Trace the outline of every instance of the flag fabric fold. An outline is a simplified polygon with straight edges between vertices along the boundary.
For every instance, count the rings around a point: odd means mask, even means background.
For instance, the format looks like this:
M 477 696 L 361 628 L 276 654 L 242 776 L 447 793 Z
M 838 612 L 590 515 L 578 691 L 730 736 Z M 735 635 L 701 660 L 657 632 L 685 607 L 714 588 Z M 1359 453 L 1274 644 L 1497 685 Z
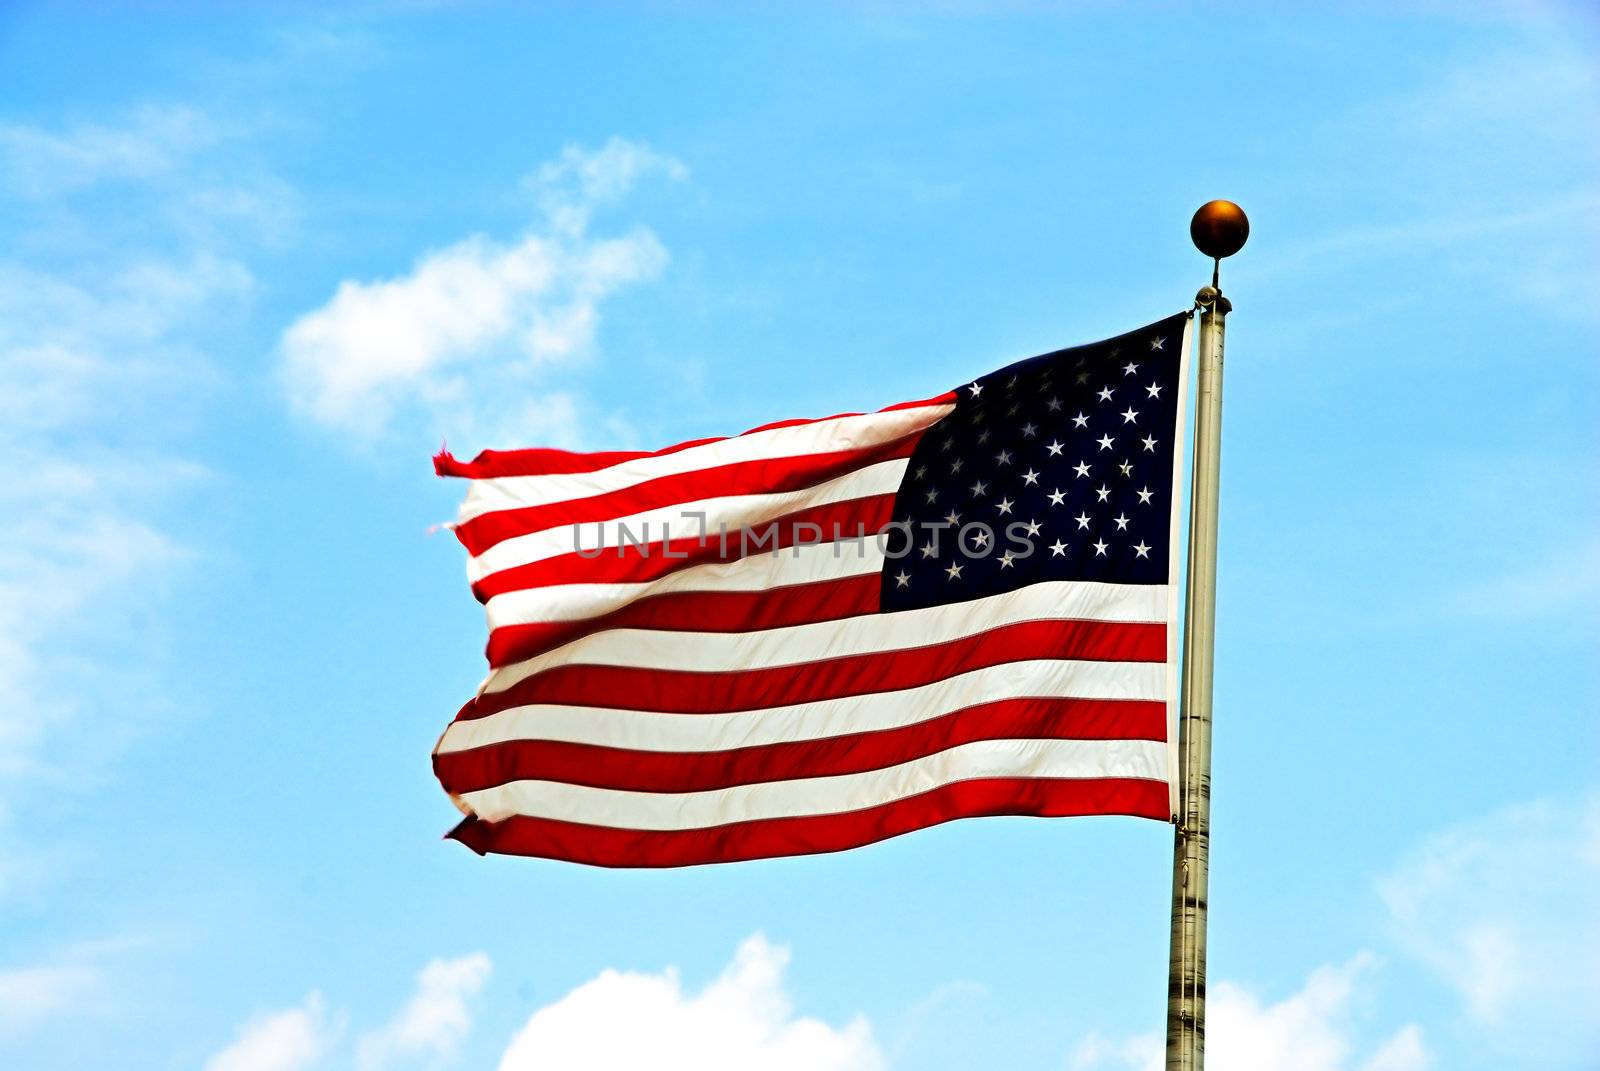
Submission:
M 1175 767 L 1176 597 L 1189 318 L 1185 312 L 1119 337 L 1022 361 L 944 394 L 870 413 L 785 422 L 652 452 L 489 451 L 466 463 L 441 453 L 435 471 L 471 481 L 454 530 L 469 555 L 468 578 L 488 617 L 490 675 L 441 737 L 432 760 L 440 782 L 466 817 L 451 835 L 474 850 L 628 867 L 673 866 L 841 850 L 966 816 L 1119 814 L 1169 820 Z

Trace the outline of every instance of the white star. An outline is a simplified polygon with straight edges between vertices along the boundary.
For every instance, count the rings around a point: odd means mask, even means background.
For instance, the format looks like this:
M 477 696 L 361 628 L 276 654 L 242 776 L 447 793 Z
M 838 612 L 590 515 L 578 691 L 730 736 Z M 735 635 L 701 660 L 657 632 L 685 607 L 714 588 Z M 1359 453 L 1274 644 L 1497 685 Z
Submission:
M 1013 564 L 1013 560 L 1015 556 L 1013 552 L 1007 551 L 1000 557 L 999 561 L 1002 568 L 1010 568 Z
M 1067 546 L 1058 539 L 1055 543 L 1049 546 L 1053 556 L 1064 556 Z
M 1078 477 L 1085 477 L 1089 475 L 1090 467 L 1087 463 L 1081 462 L 1075 467 L 1075 471 Z
M 1103 485 L 1096 490 L 1099 502 L 1104 502 L 1108 501 L 1110 491 L 1109 487 Z
M 1040 534 L 1041 524 L 1035 520 L 1030 520 L 1025 526 L 1025 530 L 1030 537 L 1037 536 Z
M 971 493 L 975 497 L 981 496 L 986 493 L 987 485 L 982 480 L 976 482 L 972 487 Z
M 920 552 L 924 558 L 931 558 L 935 556 L 936 552 L 935 545 L 931 542 L 920 549 Z
M 915 471 L 914 478 L 920 480 L 926 477 L 927 470 L 927 465 L 921 465 Z
M 1100 401 L 1109 401 L 1114 393 L 1113 389 L 1104 386 L 1098 395 Z
M 953 526 L 959 524 L 960 516 L 956 511 L 952 510 L 944 519 L 948 523 Z
M 1020 404 L 1014 404 L 1007 408 L 1007 415 L 1012 416 L 1016 415 L 1020 410 Z
M 1094 545 L 1097 556 L 1103 556 L 1106 554 L 1107 546 L 1103 541 L 1097 541 Z
M 1059 412 L 1062 407 L 1061 401 L 1057 397 L 1052 397 L 1047 400 L 1047 409 L 1051 412 Z
M 972 393 L 972 397 L 975 398 L 979 396 L 983 388 L 981 384 L 974 382 L 967 387 Z
M 1097 442 L 1099 443 L 1101 450 L 1107 450 L 1112 447 L 1114 440 L 1108 435 L 1103 435 Z
M 1135 423 L 1139 412 L 1132 410 L 1131 406 L 1121 414 L 1124 417 L 1125 423 Z
M 1085 513 L 1081 513 L 1078 517 L 1074 518 L 1077 522 L 1079 526 L 1079 529 L 1087 529 L 1090 522 L 1089 516 Z
M 1003 515 L 1009 514 L 1013 507 L 1013 503 L 1008 499 L 1003 499 L 997 505 L 998 512 Z
M 1140 504 L 1150 504 L 1152 495 L 1153 494 L 1147 487 L 1137 492 Z
M 1123 476 L 1131 475 L 1132 466 L 1131 462 L 1125 461 L 1118 466 Z
M 953 440 L 947 436 L 941 442 L 940 448 L 942 452 L 947 452 L 953 447 Z
M 1146 388 L 1148 395 L 1152 398 L 1159 398 L 1162 387 L 1158 384 L 1153 383 Z
M 1063 444 L 1056 440 L 1051 440 L 1053 441 L 1046 446 L 1050 456 L 1060 456 L 1063 449 Z
M 1137 372 L 1138 364 L 1130 362 L 1129 364 L 1124 367 L 1125 376 L 1129 376 L 1133 375 Z
M 1027 472 L 1022 475 L 1026 486 L 1031 486 L 1037 484 L 1038 477 L 1038 473 L 1030 468 Z
M 977 441 L 981 445 L 987 443 L 991 437 L 991 433 L 986 429 L 979 434 Z
M 1125 530 L 1129 522 L 1129 518 L 1124 515 L 1120 515 L 1114 519 L 1118 529 L 1119 530 Z
M 926 499 L 927 503 L 931 504 L 937 501 L 938 492 L 936 488 L 930 488 L 926 495 Z
M 953 563 L 945 570 L 949 579 L 959 579 L 963 567 L 959 564 Z
M 1019 377 L 1014 374 L 1007 382 L 1006 386 L 1007 390 L 1014 389 L 1018 383 Z
M 963 466 L 963 462 L 959 457 L 950 465 L 950 470 L 952 474 L 956 474 L 960 472 Z
M 1157 440 L 1153 437 L 1147 437 L 1142 440 L 1145 450 L 1149 452 L 1154 452 Z
M 1086 426 L 1088 419 L 1081 411 L 1072 420 L 1075 427 L 1082 428 Z
M 1133 547 L 1136 552 L 1137 557 L 1142 558 L 1148 558 L 1148 552 L 1151 548 L 1141 542 Z
M 1164 338 L 1153 338 L 1150 344 L 1151 351 L 1158 351 L 1163 349 Z
M 903 571 L 896 575 L 895 578 L 897 588 L 904 588 L 909 586 L 910 576 Z
M 1024 425 L 1021 430 L 1023 435 L 1026 437 L 1033 437 L 1037 431 L 1037 426 L 1031 422 Z
M 996 462 L 1000 465 L 1008 465 L 1011 461 L 1011 456 L 1009 451 L 1003 450 L 996 455 Z
M 1048 496 L 1052 505 L 1060 505 L 1064 503 L 1065 494 L 1058 489 L 1051 492 Z
M 1081 385 L 1087 383 L 1089 378 L 1089 373 L 1085 372 L 1079 372 L 1075 377 L 1076 383 Z
M 974 538 L 974 543 L 977 548 L 981 550 L 986 548 L 990 539 L 989 533 L 985 531 L 980 531 Z

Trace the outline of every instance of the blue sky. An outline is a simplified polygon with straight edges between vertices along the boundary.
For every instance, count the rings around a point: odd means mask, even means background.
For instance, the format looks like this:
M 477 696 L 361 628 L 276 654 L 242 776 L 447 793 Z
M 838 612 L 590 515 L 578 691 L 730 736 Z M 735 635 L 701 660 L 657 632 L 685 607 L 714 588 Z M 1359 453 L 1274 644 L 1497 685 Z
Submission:
M 1184 229 L 1197 204 L 1224 195 L 1247 207 L 1255 233 L 1223 275 L 1231 297 L 1219 597 L 1211 977 L 1213 1064 L 1255 1071 L 1594 1066 L 1600 832 L 1596 428 L 1600 210 L 1600 22 L 1576 5 L 1362 6 L 1338 16 L 1263 6 L 965 7 L 925 16 L 895 4 L 730 18 L 713 10 L 413 6 L 326 17 L 309 6 L 189 15 L 176 4 L 102 14 L 21 4 L 0 13 L 0 497 L 0 1046 L 8 1067 L 245 1070 L 625 1066 L 1149 1069 L 1163 1017 L 1170 830 L 1133 819 L 962 822 L 843 855 L 657 873 L 623 873 L 472 854 L 439 838 L 456 816 L 427 766 L 434 739 L 480 676 L 482 625 L 454 540 L 429 528 L 452 515 L 461 489 L 430 474 L 437 445 L 655 446 L 767 422 L 920 398 L 1019 357 L 1124 331 L 1182 308 L 1209 274 Z

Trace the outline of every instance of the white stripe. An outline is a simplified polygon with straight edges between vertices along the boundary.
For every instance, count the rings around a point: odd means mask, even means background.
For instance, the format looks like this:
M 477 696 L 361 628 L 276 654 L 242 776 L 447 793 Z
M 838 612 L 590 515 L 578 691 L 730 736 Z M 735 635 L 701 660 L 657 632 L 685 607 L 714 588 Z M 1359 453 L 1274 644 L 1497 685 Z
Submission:
M 798 664 L 853 655 L 932 646 L 1008 624 L 1049 619 L 1074 619 L 1113 622 L 1166 623 L 1167 586 L 1110 584 L 1082 581 L 1051 581 L 965 602 L 739 633 L 617 629 L 582 636 L 556 649 L 492 671 L 482 687 L 485 692 L 499 692 L 540 671 L 566 664 L 602 665 L 702 672 L 728 672 L 768 666 Z
M 579 499 L 623 489 L 643 481 L 745 461 L 856 450 L 891 442 L 927 427 L 954 410 L 952 403 L 835 418 L 743 435 L 668 454 L 638 458 L 592 472 L 473 480 L 457 517 L 461 523 L 488 512 Z
M 729 562 L 719 562 L 677 570 L 648 582 L 636 583 L 554 585 L 502 593 L 490 598 L 485 607 L 491 629 L 508 625 L 594 618 L 643 598 L 671 593 L 700 592 L 753 592 L 879 572 L 883 563 L 883 551 L 874 538 L 863 540 L 795 546 L 777 554 L 759 553 Z
M 1173 446 L 1171 513 L 1169 520 L 1169 583 L 1167 672 L 1168 676 L 1167 714 L 1169 761 L 1174 771 L 1181 766 L 1178 749 L 1180 737 L 1178 721 L 1180 700 L 1179 615 L 1178 587 L 1182 554 L 1186 549 L 1180 543 L 1180 526 L 1183 514 L 1184 482 L 1180 477 L 1187 444 L 1186 431 L 1188 381 L 1194 317 L 1184 321 L 1175 401 L 1176 409 Z M 1179 808 L 1177 777 L 1169 785 L 1169 807 L 1173 822 L 1178 822 Z
M 704 534 L 714 544 L 726 530 L 731 545 L 738 545 L 741 528 L 754 528 L 753 539 L 770 538 L 760 527 L 797 510 L 897 491 L 908 462 L 902 458 L 879 462 L 804 489 L 781 493 L 723 496 L 648 510 L 618 519 L 574 525 L 565 524 L 501 541 L 468 562 L 468 575 L 473 582 L 502 570 L 577 551 L 617 554 L 625 544 L 657 544 L 668 538 L 692 538 Z
M 1096 662 L 1043 658 L 982 668 L 919 687 L 724 714 L 687 714 L 543 704 L 512 707 L 482 718 L 456 721 L 445 732 L 436 749 L 439 753 L 459 752 L 515 740 L 557 741 L 654 752 L 718 751 L 905 727 L 982 703 L 1022 697 L 1160 701 L 1165 698 L 1165 667 L 1158 663 Z
M 529 780 L 462 794 L 462 802 L 481 819 L 491 822 L 522 815 L 616 828 L 659 831 L 704 828 L 745 821 L 847 812 L 881 805 L 964 780 L 1004 777 L 1043 778 L 1137 778 L 1166 780 L 1166 746 L 1164 742 L 1130 741 L 1000 740 L 968 743 L 906 763 L 869 772 L 754 784 L 690 793 L 635 792 Z

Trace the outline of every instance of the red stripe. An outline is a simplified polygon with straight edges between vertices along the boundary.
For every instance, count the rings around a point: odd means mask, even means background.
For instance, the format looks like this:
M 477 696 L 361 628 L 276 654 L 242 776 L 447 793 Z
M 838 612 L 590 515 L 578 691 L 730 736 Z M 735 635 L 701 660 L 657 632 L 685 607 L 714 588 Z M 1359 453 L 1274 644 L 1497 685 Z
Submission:
M 916 687 L 979 668 L 1032 659 L 1079 659 L 1097 661 L 1164 662 L 1166 655 L 1165 624 L 1053 619 L 1009 624 L 941 643 L 906 649 L 869 652 L 813 662 L 718 672 L 707 672 L 624 666 L 566 664 L 540 671 L 502 691 L 484 693 L 469 701 L 457 718 L 474 719 L 514 706 L 548 704 L 648 710 L 669 713 L 714 713 L 756 709 Z
M 556 527 L 624 518 L 648 510 L 730 496 L 783 493 L 802 490 L 879 462 L 910 457 L 921 436 L 919 432 L 865 449 L 747 461 L 659 477 L 606 493 L 581 498 L 484 513 L 455 527 L 455 534 L 471 555 L 477 556 L 503 540 Z
M 1169 821 L 1168 788 L 1164 782 L 1138 779 L 1050 779 L 1000 778 L 962 781 L 876 807 L 838 814 L 760 820 L 686 831 L 638 831 L 521 816 L 490 823 L 468 817 L 449 834 L 476 852 L 533 856 L 612 867 L 667 867 L 841 851 L 953 820 L 981 816 L 1063 816 L 1117 814 Z
M 866 574 L 751 591 L 686 591 L 644 596 L 609 613 L 584 619 L 502 625 L 492 630 L 487 647 L 488 662 L 495 668 L 530 658 L 595 632 L 626 628 L 729 633 L 751 631 L 841 619 L 879 611 L 881 575 L 876 571 Z M 841 554 L 854 552 L 843 548 Z
M 695 447 L 785 427 L 797 426 L 864 414 L 848 413 L 823 418 L 780 421 L 750 429 L 739 436 L 706 438 L 684 442 L 656 451 L 617 451 L 582 453 L 542 448 L 501 451 L 485 449 L 470 461 L 459 461 L 445 449 L 433 458 L 437 475 L 478 479 L 591 472 L 642 458 L 667 455 Z M 885 412 L 931 405 L 953 404 L 957 398 L 952 391 L 934 398 L 897 404 L 878 411 Z
M 1166 740 L 1166 708 L 1162 702 L 1023 697 L 980 704 L 914 724 L 882 730 L 710 752 L 652 752 L 559 741 L 518 740 L 434 755 L 434 772 L 448 792 L 462 794 L 522 780 L 543 780 L 622 790 L 658 792 L 695 792 L 756 783 L 865 772 L 908 762 L 969 742 L 1001 739 Z
M 557 584 L 647 582 L 676 571 L 698 565 L 739 560 L 748 548 L 751 554 L 818 541 L 817 533 L 801 525 L 816 524 L 822 531 L 821 541 L 833 541 L 836 537 L 877 534 L 892 519 L 895 494 L 889 493 L 811 507 L 751 526 L 752 536 L 765 540 L 771 532 L 775 541 L 742 546 L 738 530 L 729 531 L 725 548 L 715 531 L 703 541 L 698 532 L 663 543 L 659 541 L 640 546 L 631 544 L 605 548 L 589 558 L 574 551 L 492 573 L 472 584 L 473 593 L 482 603 L 501 593 Z M 659 537 L 662 533 L 653 529 L 651 534 Z

